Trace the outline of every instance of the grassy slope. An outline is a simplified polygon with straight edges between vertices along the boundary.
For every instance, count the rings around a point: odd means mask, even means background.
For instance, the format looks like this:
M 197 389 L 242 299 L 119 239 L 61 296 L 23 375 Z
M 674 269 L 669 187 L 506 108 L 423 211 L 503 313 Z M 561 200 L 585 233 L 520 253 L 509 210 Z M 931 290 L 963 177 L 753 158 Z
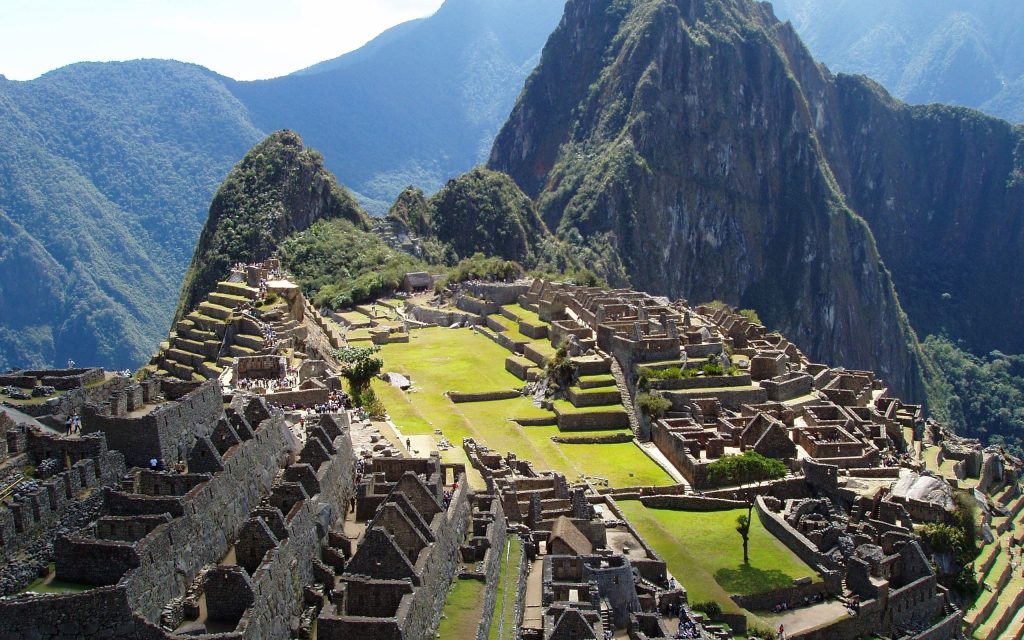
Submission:
M 737 515 L 746 514 L 743 509 L 708 513 L 684 512 L 646 508 L 639 501 L 624 501 L 619 503 L 620 508 L 643 536 L 666 561 L 671 572 L 687 590 L 691 602 L 715 600 L 728 612 L 740 612 L 739 608 L 728 596 L 733 593 L 750 594 L 790 585 L 794 579 L 806 576 L 817 577 L 813 569 L 804 563 L 763 527 L 755 516 L 751 530 L 749 567 L 743 566 L 741 541 L 735 529 Z
M 441 640 L 456 640 L 475 637 L 481 617 L 485 584 L 479 580 L 469 579 L 463 580 L 456 578 L 453 587 L 449 593 L 438 629 L 438 635 Z

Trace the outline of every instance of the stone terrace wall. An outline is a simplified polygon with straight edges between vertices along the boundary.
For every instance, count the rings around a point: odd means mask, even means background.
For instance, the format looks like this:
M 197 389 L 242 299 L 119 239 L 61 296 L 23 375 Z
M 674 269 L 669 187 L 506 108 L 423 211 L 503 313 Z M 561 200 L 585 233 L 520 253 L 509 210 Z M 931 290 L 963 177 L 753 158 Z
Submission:
M 140 640 L 163 640 L 165 636 L 158 628 L 134 617 L 129 607 L 124 586 L 102 588 L 76 594 L 33 596 L 16 599 L 0 600 L 0 638 L 44 640 L 123 640 L 129 638 Z
M 471 281 L 463 284 L 464 288 L 474 296 L 481 299 L 487 300 L 502 306 L 509 305 L 516 303 L 521 295 L 526 294 L 530 288 L 530 284 L 520 283 L 511 284 L 499 283 L 492 283 L 480 281 Z
M 223 402 L 219 386 L 216 381 L 210 381 L 176 401 L 157 408 L 149 414 L 138 418 L 116 417 L 100 415 L 96 407 L 88 406 L 83 414 L 83 433 L 105 433 L 109 447 L 122 452 L 129 466 L 146 467 L 152 457 L 163 458 L 169 465 L 180 459 L 185 459 L 196 438 L 209 436 L 224 411 Z

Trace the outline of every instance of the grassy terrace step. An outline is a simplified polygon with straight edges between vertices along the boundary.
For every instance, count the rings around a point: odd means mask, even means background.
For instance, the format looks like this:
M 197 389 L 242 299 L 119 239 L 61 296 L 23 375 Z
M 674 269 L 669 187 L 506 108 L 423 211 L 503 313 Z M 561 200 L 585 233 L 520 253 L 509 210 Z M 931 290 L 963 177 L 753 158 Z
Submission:
M 208 295 L 208 300 L 212 303 L 229 308 L 235 309 L 252 300 L 246 297 L 227 293 L 214 292 Z
M 258 290 L 247 286 L 243 283 L 229 282 L 223 281 L 218 283 L 217 288 L 217 292 L 236 296 L 251 300 L 255 299 L 258 295 Z
M 237 357 L 245 357 L 254 355 L 256 353 L 253 349 L 236 344 L 234 344 L 229 347 L 229 352 L 232 356 Z
M 219 305 L 209 301 L 203 301 L 198 308 L 201 314 L 224 321 L 230 318 L 233 312 L 231 308 Z
M 241 346 L 256 350 L 262 349 L 264 345 L 264 340 L 261 336 L 245 334 L 237 334 L 234 339 L 235 343 Z
M 616 386 L 616 381 L 613 375 L 607 374 L 602 375 L 584 376 L 579 377 L 579 387 L 582 389 L 596 389 Z
M 524 344 L 524 355 L 538 366 L 543 367 L 547 362 L 555 357 L 556 353 L 556 349 L 551 346 L 549 342 L 540 340 Z
M 1024 635 L 1024 606 L 1017 611 L 1017 612 L 1000 638 L 1008 640 L 1020 640 Z
M 571 387 L 569 390 L 569 397 L 570 401 L 576 408 L 603 405 L 609 405 L 621 403 L 621 395 L 617 388 L 613 387 L 590 389 L 584 389 L 577 387 Z
M 202 342 L 178 336 L 172 340 L 173 347 L 192 353 L 201 354 L 204 348 Z
M 977 568 L 977 574 L 981 577 L 992 567 L 1003 549 L 1002 540 L 998 539 L 995 542 L 984 547 L 976 560 L 975 565 Z
M 540 319 L 539 315 L 535 312 L 524 308 L 518 304 L 502 306 L 502 315 L 508 318 L 529 323 L 531 325 L 540 326 L 549 324 Z
M 1005 586 L 997 597 L 998 603 L 992 613 L 977 630 L 975 633 L 977 637 L 986 638 L 995 638 L 1006 629 L 1017 614 L 1019 610 L 1013 606 L 1018 595 L 1024 588 L 1024 578 L 1017 573 Z

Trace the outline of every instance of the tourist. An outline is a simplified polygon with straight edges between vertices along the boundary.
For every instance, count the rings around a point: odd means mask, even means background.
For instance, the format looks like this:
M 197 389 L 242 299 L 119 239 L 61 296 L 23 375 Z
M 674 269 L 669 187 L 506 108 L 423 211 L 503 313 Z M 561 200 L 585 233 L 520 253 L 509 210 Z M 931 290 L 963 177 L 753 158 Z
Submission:
M 66 435 L 70 436 L 72 434 L 73 426 L 73 418 L 69 416 L 66 421 Z
M 156 457 L 150 459 L 149 464 L 150 469 L 155 471 L 157 469 L 158 461 Z
M 785 640 L 785 636 L 784 625 L 780 624 L 778 632 L 778 636 L 779 640 Z

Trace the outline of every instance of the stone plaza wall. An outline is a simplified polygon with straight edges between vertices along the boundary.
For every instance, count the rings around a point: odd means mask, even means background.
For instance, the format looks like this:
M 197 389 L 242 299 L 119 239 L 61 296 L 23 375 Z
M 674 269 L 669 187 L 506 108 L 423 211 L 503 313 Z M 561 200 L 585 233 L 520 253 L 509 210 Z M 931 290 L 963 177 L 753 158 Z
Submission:
M 763 526 L 802 560 L 810 566 L 824 568 L 831 571 L 837 571 L 841 569 L 831 558 L 820 552 L 812 542 L 786 522 L 782 516 L 770 510 L 766 505 L 762 497 L 758 497 L 755 502 L 755 509 Z

